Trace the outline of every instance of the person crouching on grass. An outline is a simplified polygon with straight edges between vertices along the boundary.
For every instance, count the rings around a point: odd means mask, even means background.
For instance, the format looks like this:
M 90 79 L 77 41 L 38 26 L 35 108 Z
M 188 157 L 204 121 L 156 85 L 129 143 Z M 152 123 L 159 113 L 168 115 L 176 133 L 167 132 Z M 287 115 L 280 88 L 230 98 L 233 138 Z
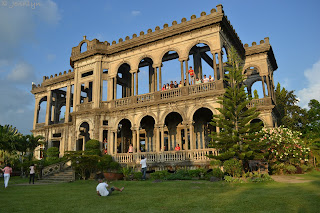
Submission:
M 96 188 L 97 194 L 99 196 L 106 196 L 111 195 L 114 190 L 122 192 L 124 189 L 124 187 L 123 187 L 120 189 L 114 186 L 109 189 L 108 188 L 109 184 L 108 186 L 107 182 L 103 182 L 103 179 L 99 179 L 98 181 L 99 183 Z

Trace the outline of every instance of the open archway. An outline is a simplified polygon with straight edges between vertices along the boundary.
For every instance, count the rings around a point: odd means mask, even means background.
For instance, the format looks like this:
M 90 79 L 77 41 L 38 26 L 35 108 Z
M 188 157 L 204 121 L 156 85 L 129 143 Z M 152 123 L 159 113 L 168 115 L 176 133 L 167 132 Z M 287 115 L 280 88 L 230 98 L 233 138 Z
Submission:
M 132 128 L 131 122 L 127 119 L 123 119 L 119 122 L 117 130 L 117 139 L 116 143 L 117 153 L 127 153 L 129 148 L 130 144 L 132 144 L 132 135 L 131 126 Z
M 173 150 L 179 143 L 179 146 L 183 148 L 183 144 L 182 135 L 184 135 L 184 128 L 182 125 L 183 118 L 182 117 L 178 112 L 171 112 L 166 116 L 165 121 L 166 130 L 164 133 L 164 145 L 168 151 Z
M 148 115 L 144 117 L 143 117 L 140 123 L 140 151 L 151 152 L 157 151 L 156 150 L 156 144 L 154 128 L 155 122 L 154 118 Z
M 211 140 L 210 135 L 212 131 L 216 131 L 216 127 L 212 126 L 210 123 L 212 119 L 213 115 L 212 111 L 208 108 L 202 107 L 195 112 L 193 116 L 194 126 L 194 132 L 192 142 L 193 140 L 194 149 L 203 149 L 207 148 L 210 141 Z
M 129 64 L 125 63 L 118 68 L 116 80 L 117 87 L 116 90 L 117 90 L 116 97 L 117 95 L 116 99 L 117 99 L 123 98 L 131 96 L 131 76 L 132 74 L 130 72 L 131 69 Z

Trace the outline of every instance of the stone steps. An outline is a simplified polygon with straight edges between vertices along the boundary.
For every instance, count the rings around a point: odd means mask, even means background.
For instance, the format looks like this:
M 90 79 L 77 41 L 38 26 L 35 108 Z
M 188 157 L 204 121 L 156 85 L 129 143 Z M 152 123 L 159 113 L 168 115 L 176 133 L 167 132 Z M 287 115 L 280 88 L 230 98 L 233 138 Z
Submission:
M 74 181 L 74 173 L 72 169 L 70 168 L 69 168 L 62 172 L 61 172 L 48 176 L 44 177 L 40 180 L 38 181 L 48 183 L 52 183 L 57 182 L 55 183 L 64 182 L 70 182 Z

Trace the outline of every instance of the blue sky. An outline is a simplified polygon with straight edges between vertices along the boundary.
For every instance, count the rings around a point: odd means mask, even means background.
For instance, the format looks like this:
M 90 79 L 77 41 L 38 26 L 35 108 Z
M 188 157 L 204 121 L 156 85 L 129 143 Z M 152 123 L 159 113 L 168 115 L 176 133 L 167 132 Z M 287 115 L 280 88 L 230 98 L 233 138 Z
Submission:
M 41 83 L 43 75 L 51 75 L 70 69 L 69 61 L 72 47 L 77 46 L 85 34 L 89 40 L 96 38 L 100 40 L 111 42 L 142 31 L 146 32 L 149 28 L 153 29 L 166 23 L 170 25 L 175 19 L 179 24 L 184 16 L 189 20 L 194 13 L 198 18 L 203 10 L 207 13 L 218 4 L 222 4 L 225 12 L 243 43 L 250 44 L 254 41 L 258 42 L 264 38 L 269 36 L 279 68 L 275 73 L 275 82 L 280 82 L 287 90 L 294 90 L 301 101 L 299 106 L 306 107 L 309 100 L 313 98 L 320 100 L 320 46 L 319 41 L 320 27 L 320 1 L 315 0 L 297 1 L 290 1 L 224 0 L 218 1 L 208 0 L 188 1 L 173 0 L 151 1 L 140 0 L 132 1 L 102 1 L 66 0 L 62 1 L 46 0 L 31 1 L 1 0 L 0 5 L 0 114 L 0 125 L 9 124 L 17 127 L 22 133 L 28 133 L 32 128 L 34 105 L 34 96 L 30 93 L 31 87 L 31 82 Z

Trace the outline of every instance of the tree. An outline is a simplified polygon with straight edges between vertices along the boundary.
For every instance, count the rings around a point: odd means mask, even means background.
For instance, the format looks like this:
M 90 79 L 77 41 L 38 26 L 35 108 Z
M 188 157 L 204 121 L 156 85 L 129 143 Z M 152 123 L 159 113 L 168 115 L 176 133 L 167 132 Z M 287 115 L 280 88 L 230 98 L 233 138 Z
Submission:
M 247 159 L 252 158 L 259 152 L 259 148 L 252 142 L 253 139 L 261 136 L 255 132 L 259 132 L 262 127 L 262 122 L 255 123 L 251 123 L 252 120 L 258 117 L 259 113 L 257 112 L 255 107 L 251 108 L 247 108 L 247 106 L 250 101 L 248 95 L 245 91 L 245 86 L 243 83 L 244 79 L 242 73 L 241 60 L 233 46 L 230 50 L 227 64 L 229 65 L 226 69 L 226 73 L 224 79 L 227 85 L 225 93 L 222 97 L 219 97 L 218 103 L 220 103 L 222 107 L 216 109 L 221 113 L 218 115 L 214 115 L 211 124 L 212 125 L 220 128 L 220 132 L 214 132 L 211 134 L 212 142 L 211 141 L 210 146 L 219 150 L 219 156 L 211 156 L 220 160 L 227 160 L 235 157 L 241 159 Z
M 297 105 L 299 101 L 294 93 L 294 91 L 289 91 L 284 88 L 281 88 L 280 82 L 279 84 L 278 82 L 275 92 L 277 104 L 276 104 L 280 115 L 279 120 L 279 125 L 283 125 L 291 130 L 300 131 L 302 132 L 304 127 L 307 122 L 307 113 L 305 109 L 303 109 Z

